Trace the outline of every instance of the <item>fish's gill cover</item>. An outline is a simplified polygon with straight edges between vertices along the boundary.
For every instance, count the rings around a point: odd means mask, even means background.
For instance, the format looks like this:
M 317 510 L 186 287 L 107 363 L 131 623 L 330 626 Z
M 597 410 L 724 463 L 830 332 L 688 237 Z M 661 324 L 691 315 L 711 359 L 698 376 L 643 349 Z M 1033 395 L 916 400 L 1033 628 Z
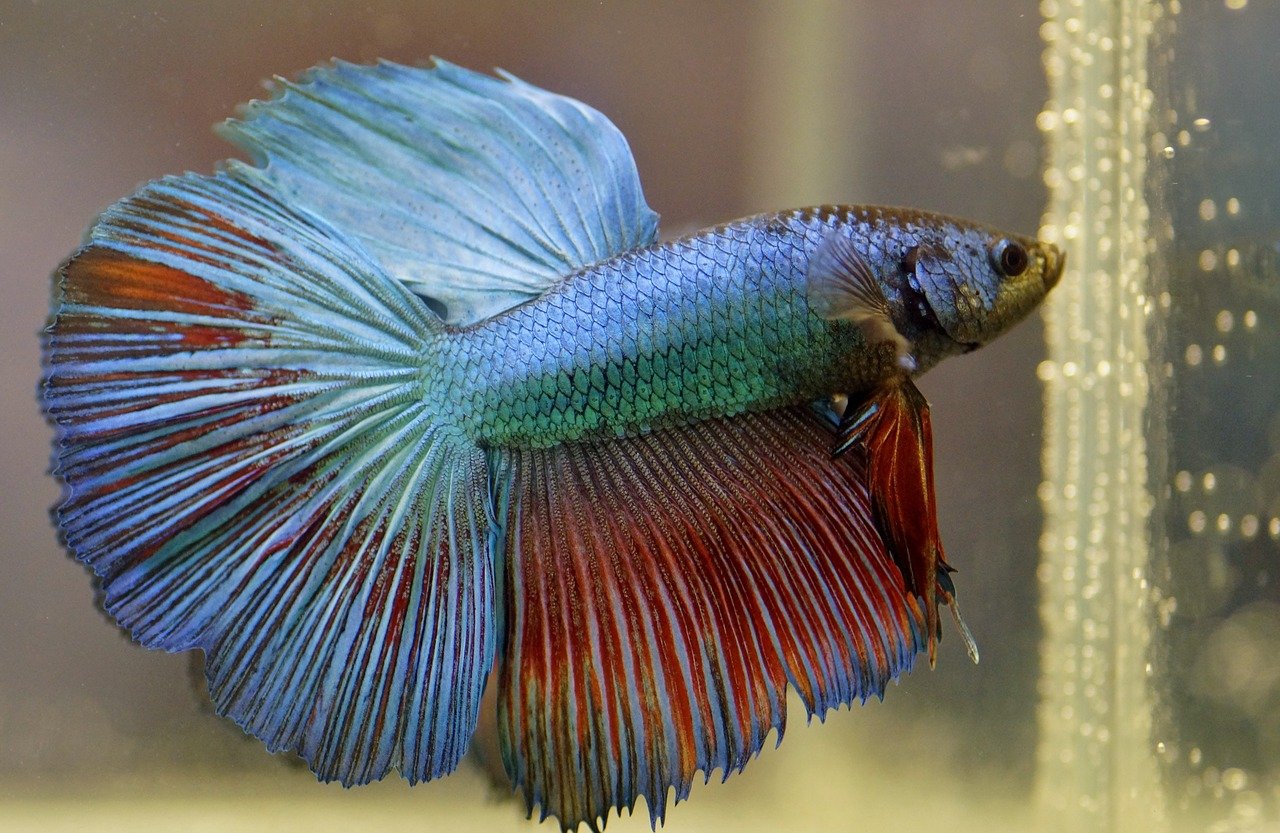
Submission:
M 272 99 L 246 105 L 241 119 L 227 122 L 222 133 L 249 152 L 260 167 L 252 170 L 293 205 L 303 205 L 359 239 L 389 274 L 444 306 L 444 318 L 452 325 L 473 324 L 536 296 L 574 270 L 656 239 L 658 217 L 645 203 L 635 163 L 625 138 L 604 115 L 576 100 L 537 88 L 503 72 L 495 78 L 436 59 L 432 68 L 418 68 L 383 62 L 371 67 L 338 62 L 311 70 L 298 84 L 278 78 Z
M 677 800 L 688 796 L 696 772 L 737 773 L 759 752 L 770 730 L 784 731 L 787 684 L 794 685 L 811 715 L 882 693 L 926 645 L 924 613 L 874 528 L 863 457 L 854 452 L 834 461 L 828 456 L 833 432 L 805 407 L 710 421 L 610 442 L 495 452 L 491 461 L 506 567 L 507 642 L 500 668 L 499 721 L 506 767 L 529 803 L 571 830 L 583 821 L 596 830 L 614 808 L 633 808 L 637 796 L 645 796 L 653 822 L 662 820 L 671 787 Z
M 205 650 L 209 688 L 217 708 L 276 750 L 298 750 L 320 777 L 349 784 L 375 780 L 395 768 L 414 781 L 449 773 L 467 749 L 494 649 L 494 576 L 487 550 L 485 459 L 440 416 L 429 394 L 431 341 L 440 327 L 421 300 L 389 278 L 361 248 L 315 217 L 294 211 L 257 188 L 224 175 L 169 178 L 152 184 L 105 212 L 82 250 L 62 267 L 55 315 L 46 334 L 43 400 L 56 429 L 56 472 L 66 484 L 58 517 L 71 552 L 98 575 L 107 611 L 148 648 Z

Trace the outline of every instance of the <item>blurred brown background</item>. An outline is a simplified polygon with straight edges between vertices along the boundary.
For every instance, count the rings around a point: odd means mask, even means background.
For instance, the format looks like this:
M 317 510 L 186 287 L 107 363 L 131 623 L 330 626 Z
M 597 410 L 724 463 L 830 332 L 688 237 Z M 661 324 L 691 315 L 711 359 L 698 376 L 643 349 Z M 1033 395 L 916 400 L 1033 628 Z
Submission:
M 1034 232 L 1044 198 L 1035 117 L 1045 98 L 1035 4 L 1010 0 L 863 0 L 847 3 L 396 2 L 46 3 L 0 0 L 0 382 L 4 412 L 0 451 L 0 828 L 8 802 L 108 793 L 143 801 L 165 783 L 171 796 L 223 777 L 288 772 L 232 727 L 204 714 L 189 682 L 187 660 L 133 647 L 96 608 L 87 572 L 62 554 L 47 514 L 59 491 L 47 473 L 50 434 L 37 408 L 38 333 L 47 311 L 50 272 L 75 246 L 98 212 L 148 179 L 183 170 L 207 171 L 230 150 L 209 131 L 274 74 L 291 75 L 330 57 L 419 61 L 434 54 L 479 70 L 499 65 L 533 83 L 580 98 L 613 118 L 632 143 L 648 198 L 668 234 L 767 209 L 822 201 L 905 204 L 968 216 L 1014 230 Z M 692 803 L 669 813 L 669 829 L 744 809 L 765 829 L 803 813 L 831 813 L 830 827 L 864 828 L 887 784 L 909 797 L 908 817 L 944 823 L 969 802 L 1017 800 L 1029 790 L 1033 751 L 1037 627 L 1034 576 L 1038 530 L 1040 324 L 1033 320 L 988 349 L 942 366 L 921 383 L 934 408 L 942 528 L 969 624 L 984 651 L 981 666 L 970 665 L 953 631 L 946 634 L 937 671 L 918 669 L 880 703 L 831 716 L 826 727 L 809 731 L 796 707 L 788 741 L 723 788 L 697 788 Z M 482 805 L 485 790 L 473 776 L 461 775 L 400 798 L 430 819 L 458 792 Z M 516 808 L 490 811 L 508 827 L 520 830 Z M 313 788 L 303 779 L 294 788 L 304 804 Z M 958 786 L 937 786 L 948 773 Z

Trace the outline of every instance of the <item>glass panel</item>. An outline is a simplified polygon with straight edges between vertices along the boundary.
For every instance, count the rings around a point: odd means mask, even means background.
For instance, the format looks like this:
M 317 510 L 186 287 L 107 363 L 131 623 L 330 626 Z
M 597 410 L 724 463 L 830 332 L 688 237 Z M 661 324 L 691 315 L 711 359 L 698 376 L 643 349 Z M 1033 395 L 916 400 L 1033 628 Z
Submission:
M 1046 63 L 1054 95 L 1041 119 L 1054 147 L 1046 179 L 1054 192 L 1047 224 L 1068 243 L 1072 273 L 1047 307 L 1050 359 L 1040 366 L 1047 393 L 1044 563 L 1042 569 L 1046 639 L 1043 657 L 1039 796 L 1047 826 L 1068 830 L 1146 830 L 1163 818 L 1174 830 L 1259 830 L 1276 819 L 1280 761 L 1280 558 L 1280 146 L 1275 44 L 1280 22 L 1276 5 L 1235 0 L 1186 3 L 1085 3 L 1045 0 Z
M 1041 135 L 1054 202 L 1043 229 L 1072 247 L 1071 271 L 1052 296 L 1047 362 L 1037 319 L 970 357 L 947 363 L 920 381 L 934 408 L 941 527 L 967 617 L 984 651 L 976 669 L 948 629 L 936 671 L 920 668 L 876 702 L 806 725 L 795 701 L 786 743 L 669 811 L 668 829 L 1090 830 L 1249 830 L 1280 821 L 1280 82 L 1280 5 L 1270 0 L 1042 0 L 1040 17 L 1025 0 L 870 2 L 567 4 L 347 2 L 231 3 L 211 17 L 198 7 L 135 0 L 108 4 L 9 4 L 0 21 L 0 252 L 8 295 L 0 313 L 6 439 L 0 459 L 4 578 L 0 583 L 0 820 L 33 829 L 335 828 L 383 824 L 529 830 L 517 801 L 497 802 L 480 766 L 411 790 L 397 779 L 353 792 L 318 783 L 303 767 L 273 758 L 194 695 L 186 658 L 143 652 L 95 611 L 87 573 L 61 554 L 45 513 L 58 491 L 47 475 L 49 433 L 29 395 L 40 370 L 35 332 L 47 310 L 48 275 L 100 210 L 144 181 L 176 170 L 208 170 L 230 150 L 207 130 L 275 72 L 291 76 L 326 55 L 417 62 L 433 52 L 473 68 L 497 65 L 602 109 L 625 131 L 667 235 L 755 212 L 820 201 L 913 204 L 1031 233 L 1043 206 Z M 1041 384 L 1048 404 L 1046 472 L 1039 473 Z M 608 828 L 648 830 L 645 810 Z M 1052 89 L 1039 70 L 1043 46 Z
M 1159 307 L 1168 318 L 1169 466 L 1158 486 L 1169 499 L 1162 517 L 1168 539 L 1168 611 L 1164 617 L 1168 690 L 1168 727 L 1157 735 L 1170 780 L 1172 806 L 1187 822 L 1222 829 L 1250 829 L 1280 817 L 1280 498 L 1280 180 L 1280 64 L 1276 51 L 1280 12 L 1275 3 L 1229 1 L 1182 4 L 1170 42 L 1168 105 L 1159 109 L 1156 142 L 1164 163 L 1171 249 L 1168 291 Z

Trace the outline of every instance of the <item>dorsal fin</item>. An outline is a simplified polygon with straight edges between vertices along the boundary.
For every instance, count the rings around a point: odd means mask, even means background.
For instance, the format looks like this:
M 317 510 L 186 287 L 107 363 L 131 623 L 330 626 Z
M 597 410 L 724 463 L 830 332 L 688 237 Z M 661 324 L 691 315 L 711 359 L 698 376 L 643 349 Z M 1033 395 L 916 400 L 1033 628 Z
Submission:
M 491 77 L 436 59 L 432 68 L 415 68 L 384 62 L 370 67 L 339 62 L 310 70 L 297 84 L 278 78 L 271 99 L 247 104 L 240 119 L 226 122 L 221 132 L 251 155 L 258 169 L 239 173 L 265 179 L 293 206 L 306 208 L 359 239 L 385 270 L 429 301 L 449 324 L 470 325 L 536 296 L 569 273 L 596 261 L 655 241 L 658 216 L 645 204 L 633 158 L 622 134 L 604 115 L 576 100 L 540 89 L 505 73 Z

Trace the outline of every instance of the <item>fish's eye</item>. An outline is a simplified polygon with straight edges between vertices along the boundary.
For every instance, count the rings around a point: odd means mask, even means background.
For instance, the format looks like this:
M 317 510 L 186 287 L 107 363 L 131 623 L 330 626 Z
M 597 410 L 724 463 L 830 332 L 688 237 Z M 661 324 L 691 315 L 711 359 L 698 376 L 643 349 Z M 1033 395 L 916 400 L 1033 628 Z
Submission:
M 990 249 L 991 259 L 994 266 L 1006 277 L 1015 277 L 1023 273 L 1029 264 L 1029 256 L 1027 250 L 1021 245 L 1011 240 L 1004 239 L 995 243 Z

